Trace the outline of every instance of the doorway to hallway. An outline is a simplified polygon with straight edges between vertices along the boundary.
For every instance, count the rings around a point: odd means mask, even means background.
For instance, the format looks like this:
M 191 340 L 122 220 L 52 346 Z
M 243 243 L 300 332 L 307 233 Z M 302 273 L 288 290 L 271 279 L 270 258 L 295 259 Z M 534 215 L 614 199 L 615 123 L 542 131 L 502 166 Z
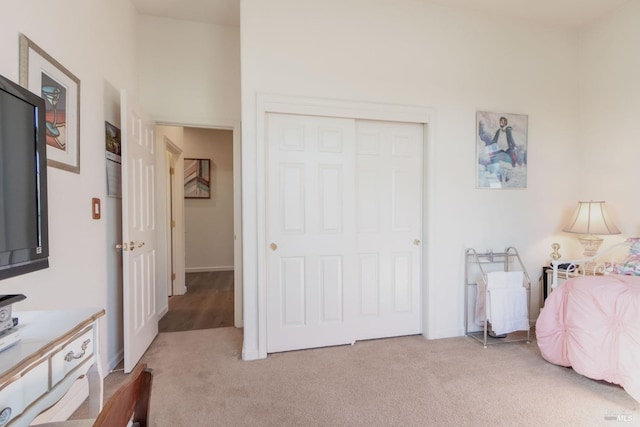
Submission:
M 167 311 L 164 315 L 159 326 L 160 332 L 176 331 L 238 325 L 239 312 L 238 307 L 238 268 L 236 223 L 241 212 L 236 207 L 236 193 L 240 185 L 236 181 L 236 153 L 238 144 L 235 126 L 231 129 L 222 129 L 169 125 L 159 125 L 156 131 L 174 146 L 171 157 L 167 160 L 168 172 L 171 178 L 167 185 L 173 190 L 166 193 L 171 202 L 167 204 L 167 228 L 169 265 L 177 267 L 167 275 L 175 284 L 168 286 L 168 298 Z M 197 173 L 198 197 L 193 197 L 193 169 L 186 167 L 195 161 L 207 167 L 198 167 Z

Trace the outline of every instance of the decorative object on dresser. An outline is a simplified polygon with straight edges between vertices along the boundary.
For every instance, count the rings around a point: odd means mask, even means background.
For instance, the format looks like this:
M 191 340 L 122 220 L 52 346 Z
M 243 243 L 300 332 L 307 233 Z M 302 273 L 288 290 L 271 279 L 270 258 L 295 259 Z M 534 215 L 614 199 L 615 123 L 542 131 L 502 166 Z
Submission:
M 552 260 L 556 260 L 560 259 L 562 255 L 559 252 L 560 245 L 557 243 L 553 243 L 551 247 L 552 247 L 553 252 L 550 255 L 550 256 Z
M 0 295 L 0 352 L 15 344 L 20 340 L 19 329 L 14 327 L 18 324 L 18 318 L 12 317 L 12 304 L 27 299 L 23 294 L 16 294 L 12 295 Z

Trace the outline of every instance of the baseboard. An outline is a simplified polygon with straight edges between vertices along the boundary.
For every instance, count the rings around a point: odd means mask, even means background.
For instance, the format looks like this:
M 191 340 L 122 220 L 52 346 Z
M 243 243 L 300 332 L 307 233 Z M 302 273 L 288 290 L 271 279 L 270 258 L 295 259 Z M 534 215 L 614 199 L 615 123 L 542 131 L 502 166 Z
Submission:
M 435 331 L 431 331 L 426 333 L 422 332 L 426 339 L 439 339 L 457 337 L 465 335 L 464 329 L 456 328 L 449 328 Z
M 103 376 L 107 377 L 106 376 L 118 367 L 119 364 L 123 361 L 124 357 L 124 350 L 120 348 L 120 351 L 113 357 L 109 360 L 107 365 L 106 368 L 106 372 L 103 372 Z
M 234 266 L 218 266 L 216 267 L 195 267 L 185 268 L 185 273 L 192 273 L 209 272 L 230 271 L 234 271 Z
M 161 319 L 164 315 L 168 313 L 168 306 L 165 306 L 163 309 L 158 312 L 158 319 Z

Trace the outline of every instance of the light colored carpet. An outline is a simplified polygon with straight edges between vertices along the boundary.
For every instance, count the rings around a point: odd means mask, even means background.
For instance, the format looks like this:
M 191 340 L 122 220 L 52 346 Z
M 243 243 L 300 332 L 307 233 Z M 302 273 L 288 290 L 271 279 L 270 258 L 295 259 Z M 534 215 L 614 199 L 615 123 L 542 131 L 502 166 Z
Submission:
M 513 343 L 494 345 L 486 349 L 469 337 L 429 340 L 416 336 L 359 342 L 354 345 L 272 354 L 265 360 L 247 362 L 240 360 L 243 331 L 233 328 L 160 333 L 142 359 L 155 371 L 151 402 L 152 426 L 451 426 L 612 426 L 611 417 L 625 416 L 623 425 L 640 425 L 639 404 L 618 386 L 591 380 L 576 374 L 573 370 L 552 365 L 542 359 L 535 343 Z M 124 374 L 114 373 L 107 378 L 107 387 L 116 385 Z

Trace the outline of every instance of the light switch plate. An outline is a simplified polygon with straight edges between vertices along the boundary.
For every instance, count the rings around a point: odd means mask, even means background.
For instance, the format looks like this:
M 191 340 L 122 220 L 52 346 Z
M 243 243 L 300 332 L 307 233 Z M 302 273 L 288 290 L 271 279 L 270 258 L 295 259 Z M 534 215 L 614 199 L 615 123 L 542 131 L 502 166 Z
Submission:
M 92 218 L 95 219 L 100 219 L 101 217 L 100 199 L 98 198 L 92 198 Z

